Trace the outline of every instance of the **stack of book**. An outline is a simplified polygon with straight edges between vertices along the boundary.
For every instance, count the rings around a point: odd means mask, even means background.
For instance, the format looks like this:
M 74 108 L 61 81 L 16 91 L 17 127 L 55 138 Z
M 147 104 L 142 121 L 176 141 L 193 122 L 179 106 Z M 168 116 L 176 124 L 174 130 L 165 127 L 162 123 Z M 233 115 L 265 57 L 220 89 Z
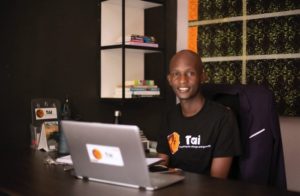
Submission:
M 155 86 L 154 80 L 133 80 L 131 81 L 126 81 L 125 84 L 125 98 L 133 98 L 152 97 L 156 97 L 160 96 L 160 90 L 158 86 L 156 84 Z M 120 85 L 116 87 L 114 97 L 117 98 L 121 98 L 122 96 L 122 86 Z
M 159 46 L 154 37 L 152 36 L 150 36 L 140 35 L 133 34 L 129 36 L 125 36 L 125 45 L 141 46 L 150 47 L 157 47 Z M 120 43 L 122 42 L 120 37 L 117 42 Z

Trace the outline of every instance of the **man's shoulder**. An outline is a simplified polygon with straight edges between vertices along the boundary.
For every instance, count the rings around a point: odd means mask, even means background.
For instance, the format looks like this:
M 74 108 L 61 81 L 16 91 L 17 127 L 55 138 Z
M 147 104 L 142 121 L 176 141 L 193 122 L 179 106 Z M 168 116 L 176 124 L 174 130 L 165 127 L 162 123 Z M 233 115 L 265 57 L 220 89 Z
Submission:
M 231 110 L 230 107 L 228 107 L 222 104 L 212 100 L 207 99 L 206 102 L 206 106 L 209 111 L 220 112 L 222 113 L 227 112 Z
M 233 110 L 231 110 L 231 108 L 224 105 L 220 103 L 210 100 L 206 100 L 206 106 L 205 110 L 207 115 L 212 117 L 213 119 L 218 120 L 230 118 L 234 116 L 235 116 L 235 114 Z

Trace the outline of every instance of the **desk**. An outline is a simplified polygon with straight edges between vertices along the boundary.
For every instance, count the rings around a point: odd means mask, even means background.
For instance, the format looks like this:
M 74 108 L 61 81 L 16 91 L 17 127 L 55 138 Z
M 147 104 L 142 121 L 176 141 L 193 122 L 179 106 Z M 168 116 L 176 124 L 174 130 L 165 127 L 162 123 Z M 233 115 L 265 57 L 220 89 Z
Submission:
M 68 196 L 116 196 L 134 196 L 136 195 L 171 196 L 216 195 L 237 195 L 241 196 L 250 195 L 300 195 L 294 192 L 282 191 L 275 188 L 250 184 L 236 181 L 217 179 L 202 175 L 190 173 L 185 173 L 186 177 L 184 181 L 162 189 L 154 191 L 148 191 L 94 182 L 87 182 L 76 179 L 67 172 L 63 171 L 63 167 L 59 165 L 45 165 L 44 160 L 48 153 L 37 151 L 30 151 L 23 153 L 2 153 L 1 156 L 0 179 L 0 196 L 2 191 L 5 192 L 9 192 L 13 195 L 39 195 L 44 196 L 49 195 L 57 196 L 61 195 Z

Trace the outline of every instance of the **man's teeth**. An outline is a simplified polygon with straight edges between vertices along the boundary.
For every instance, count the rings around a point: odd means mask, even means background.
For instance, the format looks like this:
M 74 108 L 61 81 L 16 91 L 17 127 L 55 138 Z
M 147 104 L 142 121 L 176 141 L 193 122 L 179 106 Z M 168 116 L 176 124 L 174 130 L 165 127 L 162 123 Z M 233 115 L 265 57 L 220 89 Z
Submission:
M 179 91 L 183 92 L 188 91 L 188 88 L 181 87 L 183 88 L 179 88 Z

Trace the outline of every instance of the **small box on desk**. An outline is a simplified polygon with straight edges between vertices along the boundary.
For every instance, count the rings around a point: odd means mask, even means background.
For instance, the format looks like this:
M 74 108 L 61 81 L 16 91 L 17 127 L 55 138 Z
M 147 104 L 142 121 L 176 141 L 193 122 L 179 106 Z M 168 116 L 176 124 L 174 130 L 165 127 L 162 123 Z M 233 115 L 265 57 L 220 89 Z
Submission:
M 46 151 L 58 150 L 59 133 L 60 107 L 60 101 L 56 99 L 42 98 L 37 99 L 33 99 L 31 102 L 31 107 L 32 121 L 30 125 L 31 143 L 31 147 L 35 149 L 42 149 Z

